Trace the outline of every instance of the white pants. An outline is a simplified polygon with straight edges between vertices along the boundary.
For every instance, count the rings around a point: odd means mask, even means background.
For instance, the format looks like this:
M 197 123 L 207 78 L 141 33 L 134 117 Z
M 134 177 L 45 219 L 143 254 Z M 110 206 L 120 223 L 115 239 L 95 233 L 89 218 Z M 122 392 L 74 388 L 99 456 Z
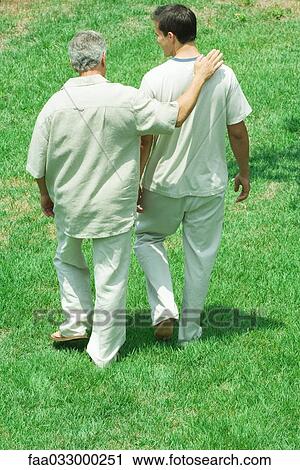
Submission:
M 95 286 L 96 294 L 95 305 L 93 305 L 90 284 L 90 274 L 83 254 L 81 249 L 82 239 L 73 238 L 66 235 L 58 229 L 57 235 L 58 239 L 58 246 L 54 261 L 60 286 L 62 308 L 67 319 L 60 327 L 60 331 L 63 336 L 84 335 L 92 329 L 91 335 L 87 347 L 87 352 L 95 363 L 100 367 L 104 367 L 116 359 L 116 355 L 119 349 L 125 341 L 126 335 L 126 320 L 125 316 L 127 283 L 130 258 L 130 245 L 131 231 L 111 237 L 93 239 L 93 253 Z
M 224 215 L 224 193 L 213 196 L 203 197 L 188 196 L 181 198 L 172 198 L 144 190 L 144 212 L 138 215 L 136 228 L 137 236 L 135 251 L 138 259 L 145 273 L 148 296 L 152 314 L 153 326 L 167 318 L 173 318 L 178 319 L 178 311 L 174 298 L 172 284 L 167 255 L 163 242 L 167 236 L 175 233 L 181 222 L 183 229 L 184 265 L 184 287 L 182 313 L 179 325 L 179 335 L 178 340 L 183 343 L 200 337 L 202 332 L 200 324 L 200 319 L 208 289 L 209 281 L 220 242 Z

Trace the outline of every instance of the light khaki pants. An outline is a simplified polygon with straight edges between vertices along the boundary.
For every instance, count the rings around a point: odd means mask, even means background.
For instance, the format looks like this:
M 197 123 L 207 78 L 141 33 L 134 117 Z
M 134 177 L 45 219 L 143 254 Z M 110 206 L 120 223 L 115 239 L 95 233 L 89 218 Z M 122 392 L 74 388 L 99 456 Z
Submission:
M 137 239 L 135 246 L 135 253 L 145 273 L 148 297 L 151 308 L 153 326 L 167 318 L 178 318 L 178 310 L 174 299 L 173 290 L 167 255 L 164 245 L 166 237 L 175 233 L 181 223 L 183 231 L 184 265 L 184 285 L 182 313 L 179 325 L 179 335 L 178 340 L 183 343 L 200 337 L 202 333 L 200 319 L 208 289 L 211 274 L 220 242 L 224 215 L 224 193 L 212 196 L 202 197 L 188 196 L 181 198 L 170 198 L 157 193 L 144 190 L 144 212 L 138 215 L 136 227 Z
M 81 249 L 82 239 L 73 238 L 66 235 L 58 229 L 57 235 L 58 239 L 58 246 L 54 261 L 60 286 L 62 308 L 67 319 L 60 327 L 60 331 L 63 336 L 83 335 L 92 330 L 87 347 L 87 352 L 98 367 L 104 367 L 116 359 L 116 355 L 119 349 L 125 341 L 126 335 L 126 320 L 125 316 L 127 283 L 130 258 L 130 245 L 131 231 L 111 237 L 93 239 L 93 252 L 95 287 L 96 293 L 95 303 L 93 303 L 90 284 L 90 273 Z

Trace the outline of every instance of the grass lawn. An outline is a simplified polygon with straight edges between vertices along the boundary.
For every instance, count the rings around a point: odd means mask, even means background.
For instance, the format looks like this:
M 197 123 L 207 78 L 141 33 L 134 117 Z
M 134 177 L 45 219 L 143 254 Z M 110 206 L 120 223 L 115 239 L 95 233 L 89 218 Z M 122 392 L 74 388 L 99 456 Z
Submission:
M 68 64 L 66 44 L 78 29 L 95 29 L 101 31 L 108 40 L 108 79 L 138 86 L 144 73 L 164 59 L 156 43 L 149 16 L 157 2 L 151 0 L 13 1 L 0 2 L 0 288 L 1 309 L 0 314 L 0 449 L 135 449 L 298 449 L 300 444 L 299 423 L 299 372 L 300 248 L 299 241 L 300 203 L 299 199 L 300 115 L 299 75 L 300 71 L 300 2 L 289 0 L 189 1 L 199 19 L 198 45 L 205 54 L 215 46 L 223 50 L 227 64 L 233 67 L 254 110 L 248 121 L 251 144 L 252 168 L 252 194 L 247 202 L 236 206 L 231 180 L 227 192 L 224 234 L 206 304 L 207 311 L 216 310 L 228 324 L 221 329 L 206 324 L 202 340 L 183 350 L 178 349 L 175 340 L 170 346 L 155 343 L 149 319 L 145 327 L 139 326 L 148 310 L 143 273 L 132 255 L 128 300 L 128 337 L 120 362 L 105 370 L 96 369 L 83 350 L 54 348 L 48 336 L 59 323 L 60 303 L 56 276 L 52 263 L 56 244 L 53 223 L 41 215 L 35 182 L 25 172 L 26 154 L 36 116 L 45 102 L 73 73 Z M 180 232 L 167 240 L 178 305 L 181 301 L 183 275 Z M 238 323 L 232 321 L 236 313 L 256 315 L 256 326 L 252 327 L 249 319 Z M 231 179 L 237 169 L 228 147 L 228 161 Z M 90 261 L 90 247 L 86 242 L 86 250 Z

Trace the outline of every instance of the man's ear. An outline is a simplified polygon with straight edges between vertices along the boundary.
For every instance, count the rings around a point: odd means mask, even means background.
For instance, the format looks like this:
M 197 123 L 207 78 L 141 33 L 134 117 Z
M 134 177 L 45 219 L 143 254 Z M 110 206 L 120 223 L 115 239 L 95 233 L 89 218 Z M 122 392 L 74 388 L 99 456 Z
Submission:
M 101 62 L 101 66 L 102 64 L 105 68 L 106 64 L 106 51 L 104 51 L 102 55 Z
M 168 32 L 167 36 L 169 39 L 174 41 L 176 37 L 174 34 L 175 33 L 169 32 Z

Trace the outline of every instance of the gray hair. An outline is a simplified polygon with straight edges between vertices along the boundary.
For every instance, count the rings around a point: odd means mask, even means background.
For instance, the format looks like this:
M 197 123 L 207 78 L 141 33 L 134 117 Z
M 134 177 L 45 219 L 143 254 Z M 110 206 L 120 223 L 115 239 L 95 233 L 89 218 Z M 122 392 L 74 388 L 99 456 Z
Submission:
M 71 63 L 74 69 L 79 72 L 82 72 L 90 70 L 96 67 L 100 62 L 103 54 L 106 50 L 106 45 L 104 40 L 100 34 L 96 32 L 91 30 L 83 31 L 76 34 L 74 38 L 70 42 L 68 47 L 68 51 Z

